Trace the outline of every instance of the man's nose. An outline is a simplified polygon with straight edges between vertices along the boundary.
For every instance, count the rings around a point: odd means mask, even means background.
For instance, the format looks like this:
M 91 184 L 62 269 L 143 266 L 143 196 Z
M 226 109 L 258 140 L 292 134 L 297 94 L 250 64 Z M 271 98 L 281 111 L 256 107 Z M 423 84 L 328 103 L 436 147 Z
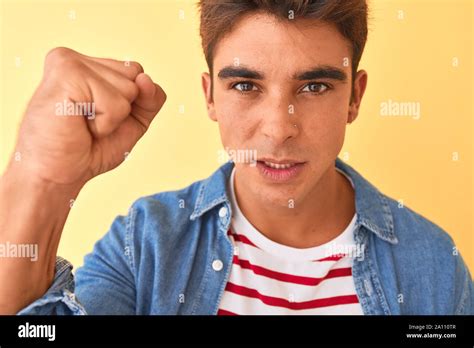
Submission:
M 288 139 L 296 137 L 299 131 L 295 107 L 291 102 L 291 98 L 286 96 L 281 93 L 275 93 L 273 96 L 269 97 L 265 103 L 262 106 L 260 125 L 260 132 L 266 137 L 278 144 L 284 143 Z

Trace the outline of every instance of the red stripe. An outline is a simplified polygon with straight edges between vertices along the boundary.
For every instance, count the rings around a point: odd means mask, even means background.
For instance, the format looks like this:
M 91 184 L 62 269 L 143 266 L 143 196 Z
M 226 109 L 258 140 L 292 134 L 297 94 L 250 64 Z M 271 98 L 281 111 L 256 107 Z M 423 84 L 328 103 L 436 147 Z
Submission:
M 217 315 L 230 316 L 235 316 L 239 314 L 222 309 L 219 309 L 217 313 Z
M 235 254 L 233 258 L 233 263 L 238 265 L 243 268 L 247 269 L 251 269 L 254 273 L 260 275 L 270 278 L 286 282 L 299 284 L 304 285 L 314 286 L 320 284 L 323 280 L 332 278 L 348 276 L 352 276 L 352 271 L 351 267 L 345 268 L 334 269 L 328 272 L 326 276 L 319 278 L 300 276 L 277 272 L 272 270 L 267 269 L 263 267 L 251 264 L 248 260 L 242 260 L 238 258 Z
M 238 234 L 234 232 L 232 232 L 229 228 L 228 235 L 231 235 L 234 239 L 235 241 L 242 242 L 242 243 L 250 245 L 258 249 L 259 249 L 255 244 L 244 235 Z
M 345 257 L 347 255 L 343 254 L 335 254 L 337 255 L 332 255 L 327 257 L 315 260 L 312 261 L 314 262 L 331 261 L 337 261 Z
M 358 299 L 356 295 L 349 295 L 330 297 L 301 302 L 291 302 L 285 299 L 263 295 L 256 290 L 228 282 L 226 288 L 226 290 L 242 296 L 258 299 L 269 306 L 282 307 L 295 310 L 299 310 L 316 308 L 333 306 L 337 305 L 359 303 Z

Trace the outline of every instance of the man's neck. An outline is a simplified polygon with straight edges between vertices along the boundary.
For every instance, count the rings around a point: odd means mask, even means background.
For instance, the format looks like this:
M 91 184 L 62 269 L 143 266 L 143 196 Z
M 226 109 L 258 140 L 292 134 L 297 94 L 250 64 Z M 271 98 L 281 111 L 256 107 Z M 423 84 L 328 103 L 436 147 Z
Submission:
M 297 248 L 307 248 L 321 245 L 328 242 L 341 234 L 351 221 L 355 213 L 355 194 L 349 181 L 332 166 L 322 177 L 317 186 L 303 201 L 296 203 L 294 207 L 276 206 L 265 204 L 256 199 L 240 185 L 240 179 L 236 174 L 234 180 L 234 192 L 241 211 L 253 226 L 266 237 L 278 243 Z

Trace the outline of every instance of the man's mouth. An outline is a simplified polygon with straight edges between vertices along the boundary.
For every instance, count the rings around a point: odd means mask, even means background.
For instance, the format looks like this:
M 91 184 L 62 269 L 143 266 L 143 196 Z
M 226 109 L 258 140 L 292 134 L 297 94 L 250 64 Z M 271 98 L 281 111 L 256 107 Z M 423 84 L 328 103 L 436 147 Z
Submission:
M 272 181 L 283 182 L 289 181 L 297 176 L 301 171 L 305 163 L 306 162 L 292 159 L 280 159 L 282 160 L 264 158 L 257 161 L 257 166 L 259 170 L 263 177 Z
M 278 169 L 282 169 L 289 168 L 297 164 L 295 163 L 291 163 L 281 164 L 265 161 L 263 161 L 264 164 L 272 168 Z

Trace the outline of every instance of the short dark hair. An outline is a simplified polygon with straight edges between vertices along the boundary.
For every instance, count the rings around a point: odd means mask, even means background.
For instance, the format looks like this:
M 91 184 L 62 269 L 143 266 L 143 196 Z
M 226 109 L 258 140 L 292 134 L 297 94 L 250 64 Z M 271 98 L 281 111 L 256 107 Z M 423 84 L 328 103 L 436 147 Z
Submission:
M 366 0 L 200 0 L 198 4 L 200 11 L 200 34 L 206 61 L 212 77 L 212 65 L 215 46 L 224 35 L 232 30 L 234 24 L 244 15 L 257 11 L 263 11 L 283 20 L 289 20 L 291 13 L 292 19 L 303 18 L 318 19 L 335 25 L 341 34 L 352 44 L 352 75 L 356 73 L 367 38 L 367 24 L 368 10 Z

